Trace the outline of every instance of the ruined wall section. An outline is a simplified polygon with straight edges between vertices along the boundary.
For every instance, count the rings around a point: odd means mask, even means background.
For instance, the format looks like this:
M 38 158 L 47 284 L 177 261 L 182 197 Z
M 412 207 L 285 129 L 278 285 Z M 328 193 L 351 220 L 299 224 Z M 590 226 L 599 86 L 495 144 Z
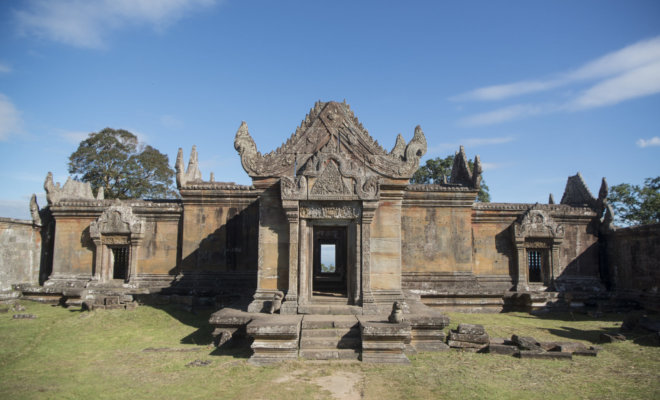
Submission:
M 628 298 L 639 301 L 643 306 L 660 311 L 660 223 L 626 228 L 620 228 L 610 232 L 605 236 L 606 254 L 610 278 L 612 282 L 612 289 L 620 298 Z
M 6 218 L 0 218 L 0 292 L 12 290 L 12 285 L 21 283 L 34 284 L 39 284 L 39 277 L 41 253 L 41 227 L 36 225 L 31 221 Z
M 374 218 L 371 224 L 371 237 L 370 241 L 371 259 L 371 289 L 375 291 L 399 291 L 401 286 L 402 242 L 402 208 L 403 192 L 399 190 L 382 190 L 378 207 L 375 212 Z
M 94 276 L 96 246 L 90 234 L 90 225 L 100 217 L 104 210 L 117 202 L 116 200 L 80 200 L 76 201 L 65 200 L 54 203 L 50 207 L 55 223 L 55 229 L 53 263 L 53 271 L 45 286 L 84 287 Z M 138 266 L 136 283 L 141 286 L 163 286 L 169 284 L 175 276 L 178 259 L 177 242 L 182 209 L 178 201 L 157 201 L 127 200 L 120 203 L 132 208 L 134 214 L 145 222 L 144 238 L 138 252 Z
M 203 182 L 188 183 L 180 189 L 182 200 L 183 212 L 180 241 L 181 251 L 181 263 L 178 272 L 177 287 L 186 287 L 198 291 L 237 288 L 245 286 L 255 287 L 256 281 L 256 272 L 258 248 L 259 222 L 259 203 L 257 199 L 261 191 L 252 187 L 219 182 Z
M 429 294 L 461 289 L 474 285 L 471 223 L 472 205 L 477 192 L 473 189 L 439 185 L 408 185 L 403 201 L 401 231 L 402 239 L 402 269 L 403 289 L 414 290 L 421 294 Z

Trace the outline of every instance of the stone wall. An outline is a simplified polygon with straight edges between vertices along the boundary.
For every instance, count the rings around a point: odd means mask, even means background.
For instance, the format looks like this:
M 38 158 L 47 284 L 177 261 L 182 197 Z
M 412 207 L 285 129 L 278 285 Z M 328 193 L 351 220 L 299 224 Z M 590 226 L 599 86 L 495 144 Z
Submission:
M 639 301 L 645 306 L 660 310 L 660 224 L 647 225 L 625 228 L 620 228 L 607 234 L 605 238 L 606 248 L 606 254 L 612 288 L 620 297 L 629 297 Z
M 38 284 L 39 279 L 41 252 L 41 227 L 33 225 L 32 221 L 21 220 L 6 218 L 0 218 L 0 292 L 10 290 L 12 285 L 21 283 Z

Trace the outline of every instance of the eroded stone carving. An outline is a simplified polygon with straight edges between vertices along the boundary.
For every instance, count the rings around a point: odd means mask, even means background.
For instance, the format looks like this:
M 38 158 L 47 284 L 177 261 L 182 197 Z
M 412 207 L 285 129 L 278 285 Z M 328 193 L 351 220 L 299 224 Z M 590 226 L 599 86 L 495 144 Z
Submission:
M 356 203 L 303 203 L 300 207 L 300 217 L 305 218 L 332 219 L 353 219 L 358 218 L 361 214 L 361 207 Z
M 130 235 L 143 236 L 145 229 L 144 222 L 139 218 L 133 214 L 131 207 L 118 201 L 103 212 L 99 218 L 90 224 L 90 236 L 94 239 L 100 239 L 102 235 L 106 236 L 113 235 Z
M 296 131 L 283 145 L 276 150 L 264 155 L 257 151 L 257 147 L 248 130 L 247 124 L 243 121 L 236 134 L 234 145 L 240 155 L 243 167 L 252 178 L 294 176 L 295 165 L 304 165 L 309 158 L 321 152 L 336 154 L 339 153 L 350 154 L 353 161 L 366 166 L 376 174 L 392 178 L 410 178 L 419 166 L 419 160 L 426 153 L 427 143 L 421 128 L 417 126 L 411 142 L 406 145 L 404 139 L 399 137 L 393 149 L 389 154 L 371 137 L 354 115 L 347 104 L 334 102 L 317 102 Z
M 563 226 L 557 223 L 543 210 L 536 207 L 532 207 L 527 212 L 523 214 L 520 222 L 514 224 L 514 228 L 515 236 L 519 238 L 531 237 L 542 238 L 563 238 L 565 232 Z
M 396 300 L 393 304 L 392 310 L 389 316 L 388 317 L 388 321 L 391 323 L 401 323 L 403 320 L 403 308 L 400 302 Z
M 322 174 L 318 178 L 311 189 L 310 194 L 315 195 L 348 195 L 353 194 L 353 191 L 348 188 L 343 181 L 337 165 L 332 161 L 327 163 Z
M 53 181 L 53 176 L 51 172 L 48 172 L 44 185 L 47 195 L 47 200 L 48 204 L 52 204 L 57 203 L 63 200 L 95 200 L 95 199 L 92 193 L 90 182 L 81 182 L 73 180 L 69 177 L 63 186 L 61 188 L 59 182 L 55 184 Z
M 468 160 L 463 146 L 460 146 L 459 151 L 455 153 L 455 155 L 450 178 L 450 183 L 456 185 L 461 185 L 476 189 L 480 188 L 482 177 L 481 175 L 483 171 L 479 156 L 475 156 L 474 167 L 474 171 L 470 168 Z
M 199 167 L 197 150 L 195 145 L 193 145 L 187 169 L 184 172 L 183 150 L 179 148 L 175 165 L 177 186 L 180 188 L 190 182 L 202 182 L 202 175 Z
M 37 225 L 41 225 L 42 223 L 41 218 L 39 212 L 39 207 L 37 201 L 36 194 L 31 195 L 30 204 L 30 212 L 33 223 L 33 224 Z
M 580 172 L 577 173 L 577 174 L 568 178 L 565 189 L 560 204 L 567 204 L 573 206 L 587 206 L 593 209 L 597 209 L 597 199 L 592 194 L 588 188 Z

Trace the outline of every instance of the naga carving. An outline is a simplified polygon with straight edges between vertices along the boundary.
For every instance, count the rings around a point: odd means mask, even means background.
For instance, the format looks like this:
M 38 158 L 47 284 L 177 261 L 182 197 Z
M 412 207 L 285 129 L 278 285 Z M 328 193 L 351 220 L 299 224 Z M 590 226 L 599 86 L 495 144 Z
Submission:
M 419 161 L 427 149 L 426 139 L 420 127 L 416 127 L 412 140 L 407 144 L 399 134 L 394 147 L 389 154 L 372 138 L 355 116 L 346 103 L 328 102 L 317 102 L 290 138 L 280 147 L 274 151 L 263 155 L 259 152 L 245 122 L 241 124 L 236 134 L 234 146 L 240 155 L 242 166 L 252 178 L 295 176 L 298 168 L 306 164 L 310 158 L 323 154 L 341 154 L 367 169 L 374 175 L 397 179 L 409 179 L 419 167 Z

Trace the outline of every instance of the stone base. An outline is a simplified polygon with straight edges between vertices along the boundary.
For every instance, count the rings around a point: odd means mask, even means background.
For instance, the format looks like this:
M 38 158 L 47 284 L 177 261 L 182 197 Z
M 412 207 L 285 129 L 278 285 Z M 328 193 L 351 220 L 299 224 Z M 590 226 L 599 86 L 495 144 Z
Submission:
M 409 364 L 410 362 L 405 354 L 406 348 L 406 342 L 410 342 L 411 328 L 410 323 L 406 322 L 398 323 L 392 323 L 377 321 L 371 321 L 364 318 L 359 318 L 362 342 L 362 361 L 376 363 L 390 363 Z
M 266 365 L 286 360 L 296 360 L 298 356 L 299 335 L 301 324 L 302 316 L 296 315 L 267 315 L 267 316 L 255 319 L 247 325 L 247 334 L 253 337 L 254 340 L 251 346 L 254 352 L 248 361 L 252 364 L 259 365 Z

